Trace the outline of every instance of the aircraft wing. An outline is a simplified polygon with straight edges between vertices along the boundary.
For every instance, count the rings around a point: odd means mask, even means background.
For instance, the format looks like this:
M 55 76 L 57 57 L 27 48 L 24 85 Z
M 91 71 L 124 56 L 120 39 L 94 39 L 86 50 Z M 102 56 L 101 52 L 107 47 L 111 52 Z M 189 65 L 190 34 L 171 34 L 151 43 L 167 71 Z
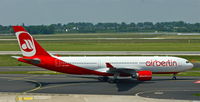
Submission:
M 30 62 L 34 64 L 39 64 L 41 62 L 40 59 L 36 58 L 33 59 L 29 58 L 25 58 L 17 56 L 12 56 L 13 58 L 20 59 Z
M 127 67 L 119 68 L 121 67 L 116 67 L 109 63 L 106 63 L 106 67 L 110 69 L 109 72 L 114 73 L 118 73 L 131 74 L 135 74 L 136 73 L 136 69 L 137 69 L 139 68 L 132 69 L 134 68 Z

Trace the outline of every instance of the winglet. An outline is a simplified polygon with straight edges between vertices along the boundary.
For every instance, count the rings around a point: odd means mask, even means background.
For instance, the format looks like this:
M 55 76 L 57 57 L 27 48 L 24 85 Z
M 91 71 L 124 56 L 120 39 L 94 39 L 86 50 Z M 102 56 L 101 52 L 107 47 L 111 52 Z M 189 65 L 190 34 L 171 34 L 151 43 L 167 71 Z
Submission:
M 113 67 L 110 63 L 106 63 L 106 67 L 109 68 L 116 68 L 114 67 Z
M 17 56 L 10 56 L 13 58 L 18 59 L 23 57 Z

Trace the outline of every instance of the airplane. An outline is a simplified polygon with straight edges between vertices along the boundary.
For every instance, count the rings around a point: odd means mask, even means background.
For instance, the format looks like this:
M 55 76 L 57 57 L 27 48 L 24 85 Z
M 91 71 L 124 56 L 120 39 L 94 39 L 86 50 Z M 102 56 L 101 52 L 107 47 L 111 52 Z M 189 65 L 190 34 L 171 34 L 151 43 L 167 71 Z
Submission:
M 71 57 L 63 57 L 54 55 L 49 53 L 43 48 L 40 45 L 22 26 L 13 26 L 13 29 L 17 38 L 19 45 L 20 48 L 23 56 L 22 57 L 18 56 L 11 56 L 19 61 L 47 69 L 53 71 L 70 74 L 85 75 L 95 75 L 99 76 L 99 80 L 101 81 L 116 82 L 119 76 L 120 77 L 130 77 L 136 79 L 140 81 L 147 81 L 152 79 L 152 74 L 173 74 L 173 75 L 172 79 L 175 80 L 176 78 L 177 73 L 186 71 L 193 68 L 193 64 L 187 60 L 183 58 L 167 56 L 99 56 L 79 57 L 75 56 Z M 114 78 L 109 78 L 111 76 Z

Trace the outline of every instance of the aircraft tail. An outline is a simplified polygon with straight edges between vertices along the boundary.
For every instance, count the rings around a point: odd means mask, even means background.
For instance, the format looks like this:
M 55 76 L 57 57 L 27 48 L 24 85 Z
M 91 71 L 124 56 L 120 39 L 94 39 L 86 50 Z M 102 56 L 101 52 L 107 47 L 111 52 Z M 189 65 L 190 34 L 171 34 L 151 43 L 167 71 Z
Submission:
M 43 56 L 51 56 L 46 50 L 45 52 L 45 48 L 44 50 L 35 39 L 21 26 L 13 26 L 14 31 L 16 36 L 18 40 L 19 46 L 24 57 L 28 57 Z

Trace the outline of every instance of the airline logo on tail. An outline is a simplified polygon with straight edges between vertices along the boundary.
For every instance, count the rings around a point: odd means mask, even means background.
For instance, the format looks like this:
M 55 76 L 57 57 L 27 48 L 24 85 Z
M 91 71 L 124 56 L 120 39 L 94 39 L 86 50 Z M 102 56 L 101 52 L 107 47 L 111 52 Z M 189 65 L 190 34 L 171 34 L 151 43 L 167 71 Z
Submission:
M 29 57 L 34 56 L 36 53 L 36 49 L 34 43 L 34 41 L 31 35 L 26 32 L 22 31 L 18 32 L 17 31 L 16 35 L 18 39 L 19 45 L 23 55 Z
M 23 50 L 29 52 L 30 49 L 32 52 L 33 48 L 33 42 L 32 44 L 31 40 L 25 40 L 24 41 L 25 43 L 21 45 L 23 46 L 21 46 Z

